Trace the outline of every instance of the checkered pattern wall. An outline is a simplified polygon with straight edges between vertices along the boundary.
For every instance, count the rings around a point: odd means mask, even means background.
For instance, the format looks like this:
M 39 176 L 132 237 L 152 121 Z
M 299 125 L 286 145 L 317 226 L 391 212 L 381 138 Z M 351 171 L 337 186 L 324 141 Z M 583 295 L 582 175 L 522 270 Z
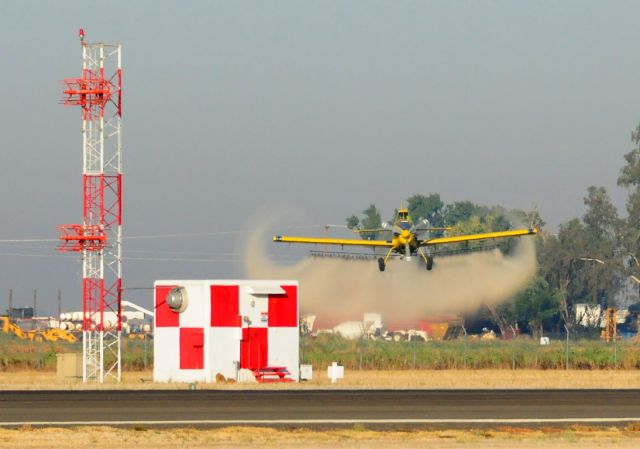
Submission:
M 173 280 L 155 282 L 154 372 L 154 381 L 210 382 L 215 380 L 216 374 L 242 381 L 247 379 L 248 372 L 270 366 L 286 367 L 294 380 L 298 380 L 298 343 L 299 339 L 298 322 L 298 285 L 297 281 L 206 280 Z M 167 294 L 176 287 L 184 288 L 188 298 L 188 305 L 184 311 L 179 313 L 171 309 L 166 302 Z

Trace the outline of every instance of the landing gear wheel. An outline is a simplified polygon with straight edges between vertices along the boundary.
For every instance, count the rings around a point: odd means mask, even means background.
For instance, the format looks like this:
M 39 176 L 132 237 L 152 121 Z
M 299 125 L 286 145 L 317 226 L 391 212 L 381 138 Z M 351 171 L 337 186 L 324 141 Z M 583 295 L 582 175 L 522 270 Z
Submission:
M 426 269 L 429 271 L 431 271 L 433 267 L 433 257 L 431 256 L 427 256 L 426 259 Z
M 385 270 L 385 263 L 383 258 L 379 258 L 378 260 L 379 270 L 380 272 L 384 272 Z

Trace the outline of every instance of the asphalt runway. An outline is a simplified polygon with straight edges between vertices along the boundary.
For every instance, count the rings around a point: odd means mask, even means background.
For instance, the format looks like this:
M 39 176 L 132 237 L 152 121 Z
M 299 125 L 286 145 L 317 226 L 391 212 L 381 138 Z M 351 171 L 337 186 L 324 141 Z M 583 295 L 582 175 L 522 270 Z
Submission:
M 511 425 L 521 427 L 564 425 L 579 423 L 594 425 L 626 425 L 640 421 L 640 390 L 313 390 L 226 391 L 214 390 L 181 390 L 103 391 L 5 391 L 0 393 L 0 427 L 35 426 L 72 426 L 83 425 L 197 427 L 209 427 L 239 425 L 294 427 L 350 427 L 357 425 L 374 428 L 394 427 L 409 428 L 438 427 L 468 428 Z

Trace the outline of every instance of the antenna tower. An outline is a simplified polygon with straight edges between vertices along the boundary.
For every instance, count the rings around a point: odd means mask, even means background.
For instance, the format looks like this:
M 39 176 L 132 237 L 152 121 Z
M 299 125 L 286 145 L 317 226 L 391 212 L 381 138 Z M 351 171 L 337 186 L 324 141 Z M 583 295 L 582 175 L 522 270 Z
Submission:
M 104 382 L 106 377 L 121 381 L 121 306 L 122 284 L 122 158 L 121 135 L 122 91 L 121 44 L 85 43 L 83 29 L 79 32 L 82 54 L 82 77 L 64 79 L 62 104 L 70 106 L 80 106 L 82 114 L 83 173 L 83 220 L 81 224 L 60 225 L 60 252 L 81 252 L 83 268 L 83 381 Z

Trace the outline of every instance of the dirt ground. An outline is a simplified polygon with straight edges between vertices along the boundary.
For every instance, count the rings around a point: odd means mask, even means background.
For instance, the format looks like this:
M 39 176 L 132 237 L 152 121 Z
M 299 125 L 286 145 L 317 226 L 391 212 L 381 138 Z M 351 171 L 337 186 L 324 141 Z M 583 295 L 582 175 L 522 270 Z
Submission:
M 332 385 L 324 372 L 314 372 L 314 379 L 308 382 L 284 384 L 244 384 L 226 383 L 197 384 L 197 389 L 253 389 L 376 388 L 460 389 L 498 389 L 511 388 L 515 389 L 542 388 L 640 388 L 640 370 L 600 370 L 596 371 L 578 370 L 416 370 L 390 371 L 356 371 L 345 370 L 345 378 Z M 54 372 L 20 371 L 18 372 L 0 372 L 0 390 L 39 389 L 70 389 L 74 390 L 89 389 L 158 389 L 162 388 L 181 389 L 189 388 L 188 384 L 153 383 L 151 371 L 123 373 L 123 383 L 108 382 L 102 385 L 92 384 L 84 384 L 78 381 L 58 381 Z
M 286 449 L 311 448 L 369 448 L 373 447 L 414 448 L 434 447 L 443 448 L 475 448 L 480 447 L 511 448 L 517 445 L 518 449 L 541 448 L 584 448 L 601 447 L 640 448 L 640 427 L 614 428 L 576 427 L 568 429 L 545 428 L 533 430 L 518 428 L 506 428 L 490 430 L 479 429 L 468 431 L 453 430 L 421 431 L 374 431 L 358 428 L 343 430 L 319 431 L 299 429 L 282 430 L 263 428 L 232 427 L 208 430 L 186 429 L 116 429 L 108 427 L 53 428 L 49 429 L 24 428 L 9 430 L 0 428 L 0 448 L 22 448 L 26 449 L 58 447 L 105 449 L 134 447 L 138 449 L 191 448 L 246 448 L 253 447 Z

